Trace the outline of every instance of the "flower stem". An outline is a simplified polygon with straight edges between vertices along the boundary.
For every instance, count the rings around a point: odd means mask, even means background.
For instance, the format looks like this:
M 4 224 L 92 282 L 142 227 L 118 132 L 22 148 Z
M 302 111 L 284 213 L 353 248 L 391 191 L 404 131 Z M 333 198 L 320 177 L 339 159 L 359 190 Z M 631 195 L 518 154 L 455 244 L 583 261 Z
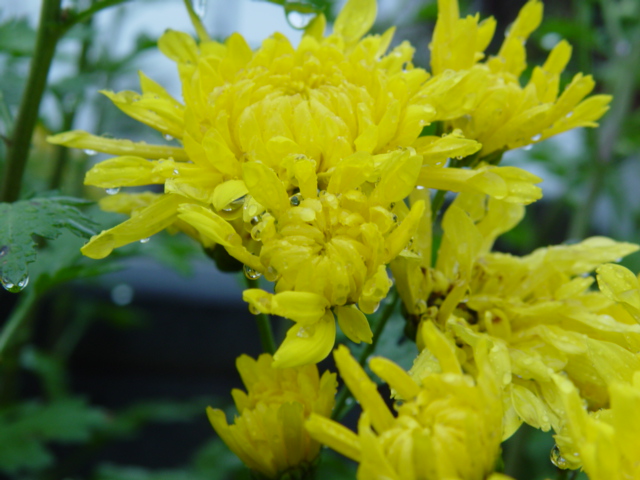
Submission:
M 15 336 L 28 319 L 32 310 L 36 303 L 38 296 L 31 287 L 21 295 L 16 306 L 7 321 L 4 325 L 0 334 L 0 364 L 4 363 L 4 357 L 6 352 L 14 342 Z
M 364 367 L 365 362 L 374 351 L 387 323 L 394 311 L 398 301 L 399 297 L 397 290 L 393 287 L 390 298 L 390 301 L 382 312 L 376 324 L 373 333 L 372 344 L 367 344 L 359 356 L 358 363 Z M 336 404 L 332 414 L 333 420 L 338 420 L 348 413 L 350 408 L 347 404 L 347 400 L 352 396 L 346 385 L 343 385 L 337 397 Z
M 57 146 L 54 158 L 54 168 L 49 183 L 50 190 L 60 189 L 66 169 L 69 157 L 69 148 L 62 146 Z M 61 131 L 67 131 L 72 129 L 78 106 L 81 102 L 84 94 L 80 93 L 74 99 L 71 106 L 65 105 L 64 96 L 58 95 L 62 117 L 62 126 Z M 82 47 L 77 62 L 77 75 L 80 76 L 87 71 L 88 63 L 88 54 L 91 47 L 92 40 L 92 36 L 87 36 L 82 41 Z M 85 22 L 87 26 L 91 25 L 91 17 Z
M 192 0 L 184 0 L 184 4 L 186 8 L 191 21 L 201 42 L 211 41 L 211 39 L 203 25 L 201 20 L 199 16 L 195 12 L 192 4 Z
M 272 355 L 276 352 L 276 346 L 271 325 L 269 316 L 263 313 L 255 314 L 259 333 L 260 339 L 263 350 Z M 258 280 L 255 280 L 245 277 L 248 288 L 259 288 Z
M 3 181 L 0 191 L 0 202 L 12 202 L 18 199 L 23 176 L 29 152 L 32 135 L 37 121 L 40 103 L 44 92 L 50 67 L 59 37 L 60 6 L 61 0 L 43 0 L 42 4 L 34 54 L 31 62 L 29 74 L 15 123 L 15 127 L 8 146 L 7 158 L 3 175 Z
M 61 36 L 72 27 L 89 19 L 98 12 L 107 8 L 121 4 L 130 1 L 128 0 L 103 0 L 93 4 L 92 6 L 80 12 L 70 12 L 70 16 L 66 18 L 64 23 L 58 32 L 59 36 Z

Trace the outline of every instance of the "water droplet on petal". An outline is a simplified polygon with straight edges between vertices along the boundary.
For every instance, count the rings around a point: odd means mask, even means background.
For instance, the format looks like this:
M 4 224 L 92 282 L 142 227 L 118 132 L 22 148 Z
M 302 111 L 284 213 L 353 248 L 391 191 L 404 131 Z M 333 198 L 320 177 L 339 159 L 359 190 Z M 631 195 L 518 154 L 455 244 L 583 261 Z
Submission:
M 303 29 L 307 27 L 311 20 L 316 16 L 313 14 L 307 14 L 291 10 L 287 12 L 287 21 L 293 28 L 298 29 Z
M 140 239 L 140 243 L 143 244 L 145 244 L 149 242 L 151 238 L 147 237 L 146 238 Z
M 551 452 L 550 457 L 552 463 L 559 468 L 564 469 L 568 468 L 567 467 L 567 463 L 566 459 L 562 456 L 559 447 L 555 444 Z
M 260 222 L 260 218 L 257 216 L 253 216 L 250 220 L 250 224 L 254 226 L 256 225 Z
M 251 280 L 255 280 L 261 277 L 262 274 L 254 269 L 247 265 L 244 265 L 243 270 L 246 277 Z
M 109 195 L 115 195 L 119 193 L 120 189 L 119 187 L 112 187 L 114 188 L 109 188 L 105 189 L 106 194 Z
M 538 134 L 534 135 L 531 139 L 531 141 L 536 142 L 540 140 L 542 136 L 541 134 Z
M 191 0 L 192 6 L 195 14 L 201 19 L 203 18 L 206 12 L 207 3 L 206 0 Z
M 293 206 L 299 206 L 301 202 L 302 198 L 303 197 L 299 194 L 297 194 L 290 197 L 290 204 Z
M 164 134 L 163 136 L 165 140 L 170 141 L 171 141 L 175 138 L 174 137 L 168 134 Z
M 530 144 L 525 146 L 524 145 L 523 150 L 528 151 L 530 151 L 532 148 L 534 146 Z
M 300 327 L 297 333 L 297 337 L 302 338 L 308 338 L 310 337 L 310 333 L 307 328 L 303 327 Z
M 3 277 L 1 280 L 2 285 L 4 289 L 12 293 L 19 293 L 28 285 L 29 281 L 29 276 L 27 275 L 20 280 L 16 283 L 7 279 Z
M 278 278 L 278 274 L 276 270 L 273 266 L 269 266 L 265 274 L 265 278 L 270 281 L 274 281 Z
M 178 176 L 180 173 L 178 169 L 173 169 L 173 175 Z
M 85 149 L 84 152 L 86 155 L 93 156 L 97 154 L 97 151 L 92 149 Z
M 239 208 L 243 206 L 245 201 L 246 196 L 243 196 L 239 198 L 232 201 L 223 208 L 222 211 L 227 213 L 235 211 Z
M 567 117 L 567 119 L 572 117 L 573 115 L 573 111 L 568 112 L 565 116 L 566 119 Z

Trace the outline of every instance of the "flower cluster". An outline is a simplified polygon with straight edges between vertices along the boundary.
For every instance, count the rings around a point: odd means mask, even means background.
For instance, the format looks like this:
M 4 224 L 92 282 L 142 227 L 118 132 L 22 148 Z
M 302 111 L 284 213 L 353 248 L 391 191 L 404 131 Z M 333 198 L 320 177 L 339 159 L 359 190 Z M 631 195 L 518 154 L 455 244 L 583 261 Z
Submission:
M 364 36 L 375 20 L 376 1 L 349 2 L 337 18 L 332 35 L 324 36 L 325 22 L 320 14 L 309 27 L 296 49 L 283 35 L 276 34 L 254 52 L 237 33 L 221 44 L 206 38 L 197 43 L 187 34 L 169 30 L 158 42 L 162 52 L 178 64 L 185 105 L 174 99 L 159 85 L 141 73 L 141 92 L 104 92 L 125 114 L 180 142 L 182 146 L 152 145 L 105 138 L 74 130 L 51 138 L 54 143 L 120 155 L 95 165 L 88 173 L 85 183 L 111 190 L 126 187 L 157 184 L 164 185 L 164 194 L 119 194 L 102 202 L 105 209 L 132 214 L 130 219 L 92 238 L 82 252 L 93 258 L 104 258 L 115 248 L 148 237 L 168 227 L 185 231 L 210 249 L 218 245 L 244 264 L 248 277 L 264 276 L 275 283 L 275 291 L 320 294 L 326 301 L 326 311 L 305 324 L 291 308 L 287 317 L 295 321 L 290 338 L 294 340 L 302 327 L 316 331 L 319 346 L 297 363 L 317 362 L 327 355 L 332 345 L 328 309 L 334 309 L 346 334 L 355 341 L 370 338 L 360 312 L 371 313 L 391 286 L 384 267 L 410 244 L 425 207 L 417 201 L 409 212 L 402 202 L 416 186 L 443 190 L 481 192 L 510 202 L 529 203 L 540 197 L 536 176 L 515 168 L 479 164 L 477 169 L 446 168 L 447 158 L 470 158 L 483 147 L 456 127 L 443 136 L 420 136 L 424 127 L 434 122 L 447 122 L 470 115 L 478 106 L 478 84 L 486 84 L 491 73 L 485 67 L 437 71 L 432 74 L 411 64 L 413 49 L 406 41 L 387 53 L 394 29 L 379 35 Z M 289 353 L 279 351 L 275 360 L 283 366 L 294 366 Z M 245 295 L 256 310 L 277 311 L 256 304 L 254 295 Z M 307 351 L 307 341 L 297 344 L 298 353 Z
M 465 362 L 465 370 L 473 373 L 477 368 L 472 348 L 479 338 L 490 337 L 501 352 L 505 372 L 504 387 L 506 437 L 516 430 L 522 421 L 542 430 L 559 429 L 563 416 L 554 375 L 562 371 L 578 388 L 591 410 L 602 408 L 610 402 L 607 387 L 614 381 L 629 382 L 640 366 L 640 327 L 625 309 L 617 307 L 609 297 L 619 296 L 609 283 L 605 294 L 590 289 L 595 279 L 589 275 L 596 267 L 639 250 L 637 245 L 617 242 L 603 237 L 594 237 L 577 244 L 542 248 L 523 258 L 489 251 L 496 236 L 512 227 L 520 218 L 522 209 L 496 200 L 485 203 L 482 197 L 461 194 L 448 209 L 443 220 L 444 233 L 435 267 L 424 266 L 422 258 L 401 258 L 394 266 L 394 275 L 407 288 L 401 288 L 406 308 L 416 328 L 418 348 L 426 348 L 421 330 L 435 326 L 446 334 Z M 416 363 L 414 371 L 439 369 L 438 364 L 425 358 Z M 610 270 L 623 267 L 608 266 L 602 274 L 609 278 L 618 276 Z
M 499 382 L 487 359 L 489 343 L 478 344 L 478 355 L 486 359 L 485 368 L 476 381 L 463 374 L 459 362 L 447 363 L 442 375 L 426 375 L 417 383 L 397 365 L 382 357 L 372 358 L 370 368 L 394 389 L 398 400 L 396 417 L 390 412 L 373 381 L 369 380 L 365 372 L 344 346 L 339 347 L 334 354 L 337 366 L 344 381 L 364 409 L 358 424 L 357 435 L 339 424 L 317 415 L 311 415 L 306 428 L 314 438 L 358 462 L 358 478 L 374 479 L 435 480 L 444 478 L 469 479 L 484 479 L 493 472 L 502 436 Z
M 324 418 L 329 416 L 333 407 L 337 384 L 334 373 L 325 372 L 320 378 L 316 365 L 287 369 L 274 368 L 272 356 L 264 353 L 256 360 L 244 355 L 238 358 L 236 364 L 247 391 L 233 390 L 232 394 L 239 414 L 233 425 L 229 426 L 223 411 L 209 407 L 207 413 L 212 426 L 229 447 L 249 468 L 270 478 L 280 478 L 284 473 L 310 469 L 319 454 L 320 444 L 307 435 L 302 425 L 311 414 Z
M 367 35 L 376 17 L 376 0 L 348 0 L 328 36 L 322 14 L 310 22 L 298 47 L 276 33 L 253 51 L 238 33 L 221 43 L 210 40 L 198 24 L 199 42 L 186 33 L 167 31 L 159 41 L 160 50 L 178 65 L 184 103 L 175 100 L 159 85 L 141 74 L 141 92 L 104 92 L 120 110 L 180 144 L 148 145 L 72 131 L 52 137 L 51 142 L 118 155 L 98 164 L 87 173 L 86 184 L 108 189 L 161 184 L 164 193 L 117 193 L 100 201 L 104 209 L 131 215 L 128 220 L 92 238 L 82 251 L 91 258 L 103 258 L 119 247 L 167 229 L 184 231 L 207 249 L 221 249 L 242 264 L 246 277 L 272 282 L 272 290 L 249 288 L 242 294 L 252 313 L 277 315 L 295 322 L 273 356 L 239 357 L 237 365 L 249 393 L 232 392 L 240 415 L 230 427 L 222 411 L 209 409 L 209 419 L 221 438 L 251 469 L 270 478 L 301 475 L 312 468 L 322 443 L 358 462 L 358 479 L 506 479 L 495 470 L 501 444 L 524 423 L 556 433 L 558 466 L 583 469 L 594 478 L 635 478 L 638 474 L 638 408 L 640 381 L 640 284 L 637 276 L 613 262 L 640 249 L 635 245 L 595 236 L 579 243 L 541 248 L 523 257 L 493 251 L 496 238 L 518 225 L 526 205 L 542 197 L 538 177 L 520 168 L 499 166 L 503 152 L 535 143 L 575 127 L 593 127 L 608 108 L 609 95 L 589 95 L 595 86 L 591 77 L 579 74 L 560 92 L 560 78 L 572 51 L 562 40 L 523 85 L 520 79 L 526 67 L 526 40 L 542 21 L 542 2 L 527 1 L 494 57 L 484 54 L 496 30 L 494 19 L 461 18 L 456 0 L 438 0 L 439 15 L 431 42 L 431 71 L 412 65 L 413 47 L 405 41 L 389 51 L 394 28 L 379 35 Z M 333 354 L 344 383 L 363 408 L 357 434 L 330 418 L 336 386 L 333 374 L 319 375 L 315 364 L 330 355 L 336 340 L 336 324 L 353 343 L 376 341 L 368 320 L 395 285 L 402 302 L 409 333 L 421 351 L 408 372 L 385 358 L 372 358 L 368 367 L 391 387 L 394 409 L 390 409 L 372 381 L 344 345 Z M 442 237 L 435 255 L 432 211 L 439 214 L 446 191 L 458 194 L 442 216 Z

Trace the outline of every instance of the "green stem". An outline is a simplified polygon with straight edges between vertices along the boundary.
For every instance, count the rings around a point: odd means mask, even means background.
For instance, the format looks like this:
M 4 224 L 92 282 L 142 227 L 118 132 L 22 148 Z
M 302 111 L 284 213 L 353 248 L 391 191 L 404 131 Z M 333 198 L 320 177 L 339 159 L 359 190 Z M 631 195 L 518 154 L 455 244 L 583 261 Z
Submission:
M 269 316 L 263 313 L 255 314 L 260 338 L 262 347 L 265 352 L 273 355 L 276 350 L 276 346 L 270 321 Z M 259 288 L 258 280 L 255 280 L 245 277 L 248 288 Z
M 13 127 L 13 119 L 10 111 L 6 102 L 6 100 L 2 92 L 0 92 L 0 117 L 5 127 L 5 136 L 8 138 L 11 134 Z
M 63 175 L 65 171 L 69 156 L 69 148 L 61 146 L 56 146 L 53 172 L 49 182 L 49 189 L 54 190 L 59 189 L 62 183 Z M 71 129 L 73 124 L 73 120 L 75 116 L 75 110 L 63 113 L 63 123 L 61 131 L 67 131 Z
M 394 288 L 391 293 L 390 301 L 382 312 L 375 326 L 373 333 L 372 344 L 367 344 L 359 356 L 358 362 L 363 368 L 366 361 L 374 351 L 388 321 L 391 317 L 396 307 L 399 297 L 397 290 Z M 333 420 L 339 420 L 351 409 L 347 404 L 347 400 L 351 397 L 351 393 L 347 387 L 343 385 L 337 397 L 335 407 L 332 414 Z
M 57 145 L 55 157 L 53 173 L 50 179 L 49 186 L 51 190 L 59 189 L 61 185 L 68 161 L 69 155 L 69 148 Z M 63 96 L 59 94 L 59 101 L 63 115 L 63 122 L 61 131 L 66 131 L 71 130 L 77 112 L 77 108 L 83 96 L 81 91 L 75 98 L 70 106 L 65 104 Z M 77 66 L 77 74 L 81 75 L 87 71 L 88 63 L 88 54 L 91 47 L 91 36 L 87 36 L 83 39 L 81 51 L 78 57 Z M 90 26 L 91 22 L 90 18 L 85 23 Z
M 195 12 L 192 4 L 192 0 L 183 0 L 189 16 L 192 23 L 201 42 L 211 41 L 211 39 L 202 23 L 201 19 Z
M 16 120 L 15 128 L 8 147 L 7 159 L 3 176 L 3 181 L 0 191 L 0 202 L 12 202 L 18 199 L 33 132 L 37 121 L 40 103 L 43 95 L 47 80 L 48 74 L 59 38 L 58 32 L 60 16 L 60 6 L 61 0 L 43 0 L 41 10 L 34 55 L 31 62 L 29 74 Z
M 70 28 L 91 18 L 96 13 L 104 9 L 124 3 L 130 0 L 104 0 L 94 4 L 89 8 L 78 13 L 74 13 L 69 16 L 61 27 L 58 32 L 60 36 L 64 35 Z
M 30 288 L 20 296 L 17 306 L 15 307 L 0 333 L 0 365 L 4 360 L 4 355 L 9 347 L 13 344 L 16 334 L 19 330 L 27 321 L 34 306 L 35 306 L 38 296 L 34 293 L 34 289 Z
M 438 215 L 443 204 L 445 199 L 446 191 L 442 190 L 438 190 L 434 196 L 431 206 L 431 213 L 432 221 L 434 225 L 438 218 Z

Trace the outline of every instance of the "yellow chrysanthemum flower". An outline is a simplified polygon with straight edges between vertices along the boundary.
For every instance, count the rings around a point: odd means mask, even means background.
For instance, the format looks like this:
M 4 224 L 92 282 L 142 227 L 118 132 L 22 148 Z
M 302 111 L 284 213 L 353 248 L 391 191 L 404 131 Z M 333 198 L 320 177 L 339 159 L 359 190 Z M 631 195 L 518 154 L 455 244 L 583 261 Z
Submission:
M 525 257 L 490 252 L 495 237 L 516 225 L 522 215 L 522 207 L 492 199 L 485 208 L 484 197 L 464 194 L 459 196 L 446 213 L 443 220 L 444 234 L 435 268 L 430 268 L 427 251 L 420 259 L 402 255 L 393 265 L 393 271 L 410 319 L 418 329 L 417 340 L 420 349 L 426 346 L 423 329 L 435 326 L 445 334 L 462 362 L 466 372 L 473 373 L 477 368 L 471 346 L 487 336 L 494 340 L 495 355 L 504 370 L 505 437 L 514 432 L 522 421 L 541 429 L 560 428 L 562 411 L 552 374 L 562 372 L 575 384 L 591 410 L 605 407 L 610 399 L 606 387 L 615 381 L 629 382 L 634 372 L 640 369 L 640 327 L 626 310 L 602 293 L 589 290 L 595 279 L 589 275 L 596 267 L 639 250 L 637 245 L 616 242 L 606 238 L 594 237 L 577 244 L 542 248 Z M 423 370 L 437 371 L 441 368 L 428 347 L 414 368 L 418 375 Z M 622 295 L 623 286 L 615 294 Z
M 344 331 L 354 341 L 371 341 L 371 332 L 362 312 L 371 313 L 391 287 L 384 266 L 409 244 L 425 206 L 416 201 L 410 211 L 402 203 L 416 185 L 444 190 L 484 193 L 510 202 L 529 203 L 540 197 L 539 178 L 516 168 L 484 165 L 475 170 L 446 168 L 447 158 L 473 155 L 482 145 L 456 131 L 441 137 L 420 137 L 423 127 L 431 122 L 457 118 L 474 108 L 473 94 L 483 73 L 481 68 L 433 76 L 411 64 L 413 49 L 406 41 L 386 54 L 394 31 L 363 37 L 375 20 L 376 0 L 350 0 L 336 20 L 333 34 L 324 37 L 325 19 L 320 15 L 308 27 L 297 49 L 280 33 L 266 40 L 253 52 L 239 34 L 231 35 L 223 44 L 212 41 L 198 28 L 202 40 L 199 44 L 188 34 L 168 30 L 159 41 L 159 50 L 177 63 L 183 88 L 184 105 L 171 97 L 161 86 L 141 74 L 142 94 L 103 92 L 126 114 L 177 140 L 182 146 L 150 145 L 106 138 L 75 130 L 50 138 L 54 143 L 120 155 L 95 165 L 87 174 L 86 183 L 108 189 L 154 184 L 164 185 L 164 194 L 118 194 L 101 202 L 105 209 L 132 214 L 130 219 L 92 238 L 81 250 L 91 258 L 104 258 L 115 248 L 148 237 L 166 228 L 183 230 L 209 248 L 220 246 L 243 264 L 250 279 L 262 275 L 276 283 L 276 296 L 289 291 L 294 294 L 272 302 L 267 294 L 249 290 L 244 296 L 254 310 L 280 314 L 297 322 L 276 358 L 277 365 L 288 366 L 321 360 L 331 350 L 334 327 L 331 308 Z M 297 294 L 320 296 L 312 302 L 313 316 L 298 308 Z
M 499 385 L 487 359 L 486 367 L 475 381 L 469 376 L 461 374 L 460 363 L 450 363 L 444 373 L 426 375 L 418 384 L 401 368 L 387 359 L 378 356 L 370 361 L 370 368 L 393 388 L 401 402 L 396 403 L 397 417 L 389 410 L 375 385 L 345 347 L 341 346 L 333 353 L 341 376 L 363 409 L 358 426 L 358 435 L 334 421 L 312 414 L 306 426 L 312 437 L 359 463 L 357 478 L 361 480 L 387 479 L 402 480 L 472 479 L 483 480 L 491 474 L 500 451 L 502 413 L 500 408 Z M 485 342 L 477 346 L 478 356 L 484 358 L 488 355 L 489 343 Z M 495 480 L 506 477 L 497 474 L 489 477 Z
M 482 145 L 480 156 L 484 157 L 494 152 L 517 148 L 541 141 L 552 136 L 576 127 L 596 127 L 596 122 L 607 110 L 611 97 L 607 95 L 595 95 L 584 99 L 596 86 L 591 76 L 577 73 L 561 94 L 559 90 L 560 76 L 571 56 L 571 47 L 564 39 L 554 47 L 544 65 L 535 67 L 527 84 L 523 88 L 519 80 L 527 65 L 525 45 L 529 36 L 539 25 L 542 19 L 543 5 L 539 0 L 530 0 L 521 10 L 517 18 L 508 31 L 497 55 L 479 63 L 485 57 L 484 52 L 493 35 L 496 23 L 492 17 L 479 23 L 479 15 L 460 18 L 457 0 L 438 0 L 439 14 L 432 42 L 430 46 L 432 55 L 431 65 L 434 75 L 447 71 L 458 72 L 481 66 L 488 76 L 477 90 L 476 108 L 471 112 L 449 121 L 449 127 L 461 130 L 466 138 L 477 139 Z
M 406 41 L 385 55 L 395 30 L 362 38 L 375 21 L 376 0 L 350 0 L 336 20 L 333 34 L 324 38 L 325 20 L 321 15 L 313 21 L 296 49 L 282 34 L 274 34 L 254 53 L 240 35 L 234 33 L 223 44 L 205 38 L 198 44 L 187 33 L 168 31 L 159 40 L 159 50 L 177 63 L 183 87 L 184 105 L 172 97 L 159 85 L 141 73 L 141 94 L 129 91 L 117 93 L 102 91 L 122 112 L 179 142 L 181 146 L 155 145 L 105 138 L 77 130 L 50 137 L 52 143 L 119 155 L 96 165 L 87 173 L 86 184 L 114 190 L 124 187 L 157 184 L 164 184 L 164 193 L 133 218 L 93 238 L 83 249 L 84 255 L 101 259 L 119 246 L 148 237 L 176 222 L 180 204 L 204 206 L 228 220 L 236 220 L 243 215 L 243 207 L 262 208 L 247 195 L 256 179 L 255 170 L 245 166 L 260 163 L 272 170 L 289 196 L 299 191 L 311 171 L 318 175 L 318 188 L 325 189 L 338 165 L 347 160 L 355 171 L 362 156 L 392 152 L 413 145 L 425 125 L 440 118 L 452 118 L 469 110 L 461 106 L 458 99 L 473 88 L 470 72 L 430 78 L 429 73 L 411 65 L 413 49 Z M 449 155 L 467 155 L 481 148 L 475 141 L 458 138 L 454 145 L 447 139 L 433 139 L 418 146 L 432 156 L 425 170 L 440 170 Z M 234 225 L 247 247 L 251 240 L 242 221 Z M 466 183 L 468 175 L 459 177 L 458 184 Z M 247 254 L 235 252 L 244 261 Z M 381 157 L 373 161 L 379 166 Z
M 411 64 L 413 49 L 406 41 L 386 54 L 394 29 L 380 35 L 364 36 L 376 17 L 376 0 L 350 0 L 337 18 L 333 34 L 324 37 L 325 21 L 321 15 L 308 27 L 297 49 L 278 33 L 253 52 L 240 35 L 234 34 L 223 43 L 211 41 L 199 27 L 200 44 L 187 34 L 168 30 L 158 43 L 162 52 L 177 63 L 183 87 L 184 105 L 170 96 L 162 87 L 141 73 L 141 92 L 104 92 L 124 113 L 177 140 L 182 146 L 154 145 L 105 138 L 74 130 L 49 139 L 55 143 L 119 155 L 96 165 L 87 174 L 86 183 L 108 189 L 153 184 L 164 185 L 164 194 L 117 194 L 100 202 L 104 209 L 131 214 L 130 219 L 92 238 L 81 251 L 92 258 L 105 258 L 114 248 L 149 237 L 164 229 L 183 230 L 208 248 L 221 247 L 242 263 L 249 278 L 261 275 L 275 282 L 276 302 L 265 292 L 249 291 L 244 296 L 254 310 L 284 315 L 296 322 L 275 358 L 278 365 L 289 366 L 320 361 L 331 350 L 335 327 L 333 313 L 348 337 L 355 341 L 371 341 L 371 330 L 362 312 L 371 313 L 391 286 L 384 267 L 410 244 L 425 206 L 417 200 L 409 211 L 403 202 L 415 186 L 488 195 L 512 203 L 530 203 L 540 197 L 539 178 L 520 169 L 479 164 L 477 169 L 447 168 L 447 159 L 469 157 L 482 147 L 456 129 L 441 137 L 420 137 L 423 127 L 433 121 L 453 121 L 477 108 L 478 93 L 488 81 L 487 68 L 471 65 L 457 72 L 448 69 L 433 76 Z M 312 303 L 302 309 L 300 298 L 313 298 Z
M 635 372 L 632 383 L 614 383 L 609 386 L 610 408 L 593 413 L 585 411 L 579 393 L 571 383 L 562 377 L 556 377 L 566 414 L 564 428 L 556 437 L 557 446 L 551 457 L 559 467 L 576 469 L 581 466 L 591 480 L 634 480 L 640 478 L 640 401 L 640 372 Z
M 321 378 L 315 365 L 286 369 L 275 369 L 270 355 L 263 354 L 256 360 L 244 355 L 238 358 L 236 364 L 247 392 L 234 389 L 232 395 L 239 414 L 232 425 L 228 425 L 223 411 L 209 407 L 206 412 L 213 427 L 223 441 L 249 468 L 271 479 L 280 478 L 284 473 L 302 472 L 312 467 L 319 453 L 320 444 L 309 437 L 304 427 L 305 420 L 312 414 L 322 417 L 330 416 L 337 386 L 336 375 L 325 371 Z

